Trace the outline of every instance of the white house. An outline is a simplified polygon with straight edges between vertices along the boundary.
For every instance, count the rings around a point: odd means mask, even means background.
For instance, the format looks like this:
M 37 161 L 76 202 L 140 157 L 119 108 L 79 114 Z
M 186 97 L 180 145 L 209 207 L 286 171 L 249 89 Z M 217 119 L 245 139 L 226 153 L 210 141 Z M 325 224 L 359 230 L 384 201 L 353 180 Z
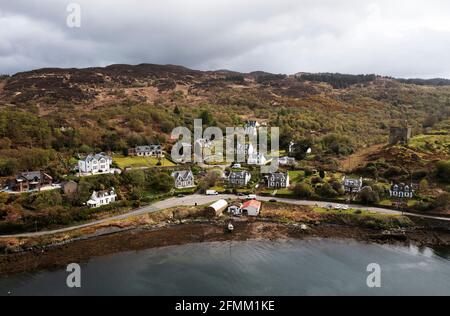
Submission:
M 143 157 L 162 157 L 163 155 L 162 145 L 147 145 L 145 146 L 137 146 L 132 150 L 129 152 L 133 155 Z
M 174 178 L 175 184 L 175 188 L 178 189 L 182 189 L 191 188 L 195 187 L 195 181 L 194 176 L 191 170 L 184 170 L 180 171 L 176 171 L 172 173 L 172 177 Z
M 91 154 L 84 158 L 78 161 L 78 167 L 80 173 L 91 173 L 95 174 L 100 173 L 109 173 L 111 166 L 112 162 L 112 158 L 103 153 L 93 155 Z
M 271 174 L 267 176 L 267 184 L 268 188 L 275 189 L 282 188 L 286 188 L 290 186 L 290 182 L 289 173 L 285 172 L 287 173 L 277 172 L 279 173 L 271 173 Z
M 296 161 L 296 159 L 292 157 L 290 157 L 284 156 L 286 157 L 282 157 L 278 159 L 279 166 L 280 165 L 284 166 L 289 165 L 295 165 Z
M 243 213 L 248 215 L 249 216 L 253 216 L 255 217 L 259 215 L 261 208 L 261 202 L 255 200 L 251 200 L 246 202 L 245 202 L 242 207 L 242 211 Z
M 110 204 L 116 201 L 117 197 L 114 187 L 110 190 L 100 191 L 98 192 L 94 191 L 91 196 L 89 200 L 87 201 L 87 205 L 91 208 L 95 208 L 106 205 Z
M 236 153 L 238 155 L 243 155 L 245 158 L 255 154 L 255 150 L 253 145 L 251 143 L 247 143 L 241 144 L 243 143 L 239 143 L 237 144 Z
M 259 153 L 254 153 L 248 156 L 248 164 L 251 165 L 257 165 L 262 166 L 266 165 L 269 161 L 263 154 Z
M 241 171 L 231 171 L 228 178 L 229 184 L 233 186 L 246 186 L 249 182 L 251 179 L 251 175 L 249 171 L 245 170 Z
M 396 184 L 392 183 L 391 186 L 390 190 L 390 194 L 391 198 L 409 198 L 409 199 L 413 198 L 414 194 L 414 190 L 413 185 L 409 185 L 402 183 L 400 184 Z
M 248 136 L 249 135 L 257 136 L 258 132 L 258 127 L 259 129 L 260 125 L 257 121 L 248 121 L 244 126 L 245 132 Z

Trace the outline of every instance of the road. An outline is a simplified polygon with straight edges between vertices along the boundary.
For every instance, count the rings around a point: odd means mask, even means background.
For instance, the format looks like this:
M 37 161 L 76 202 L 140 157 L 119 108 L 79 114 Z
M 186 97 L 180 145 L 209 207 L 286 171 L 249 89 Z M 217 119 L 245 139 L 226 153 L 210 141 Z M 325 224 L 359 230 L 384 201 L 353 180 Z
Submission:
M 196 194 L 180 198 L 172 198 L 154 203 L 154 204 L 137 209 L 124 214 L 103 219 L 79 225 L 48 231 L 44 231 L 32 233 L 27 233 L 12 235 L 6 235 L 0 236 L 0 238 L 4 238 L 37 237 L 50 235 L 67 232 L 106 223 L 111 221 L 122 220 L 132 217 L 155 212 L 179 206 L 186 206 L 205 205 L 211 204 L 219 199 L 237 199 L 236 195 L 224 195 L 209 196 Z M 322 202 L 316 201 L 298 200 L 279 198 L 275 198 L 279 202 L 293 205 L 312 206 L 316 206 L 325 208 L 329 205 L 335 206 L 339 203 Z M 357 205 L 349 205 L 350 208 L 357 210 L 365 210 L 381 214 L 402 215 L 402 212 L 382 208 Z M 450 221 L 450 218 L 422 215 L 404 212 L 403 215 L 446 221 Z M 258 200 L 267 202 L 274 199 L 273 197 L 266 197 L 258 196 Z

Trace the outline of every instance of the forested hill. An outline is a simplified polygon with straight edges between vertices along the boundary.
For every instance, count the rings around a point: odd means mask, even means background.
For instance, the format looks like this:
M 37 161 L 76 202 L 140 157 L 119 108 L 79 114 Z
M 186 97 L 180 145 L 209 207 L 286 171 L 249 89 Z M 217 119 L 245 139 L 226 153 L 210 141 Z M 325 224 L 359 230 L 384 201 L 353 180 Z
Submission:
M 121 152 L 134 145 L 155 142 L 167 144 L 170 133 L 175 126 L 191 126 L 195 118 L 203 118 L 205 125 L 215 125 L 222 127 L 240 125 L 250 118 L 281 128 L 281 145 L 285 146 L 292 140 L 309 138 L 315 144 L 322 156 L 344 156 L 363 146 L 386 142 L 389 126 L 401 124 L 407 119 L 417 134 L 429 129 L 449 131 L 450 87 L 445 85 L 428 85 L 405 83 L 398 80 L 374 75 L 305 74 L 289 75 L 255 72 L 246 74 L 227 70 L 213 71 L 198 71 L 179 66 L 143 64 L 134 66 L 126 65 L 114 65 L 103 68 L 71 69 L 43 69 L 0 77 L 0 164 L 13 161 L 15 165 L 10 168 L 24 170 L 44 166 L 55 157 L 56 153 L 60 155 L 89 152 L 100 150 Z

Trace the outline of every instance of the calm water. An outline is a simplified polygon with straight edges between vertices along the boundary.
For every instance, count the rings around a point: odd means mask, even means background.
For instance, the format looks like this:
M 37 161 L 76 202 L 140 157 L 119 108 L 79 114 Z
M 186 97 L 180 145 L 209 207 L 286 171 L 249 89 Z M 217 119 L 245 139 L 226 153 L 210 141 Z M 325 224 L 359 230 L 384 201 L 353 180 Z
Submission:
M 124 253 L 93 259 L 82 265 L 82 288 L 73 290 L 66 287 L 66 270 L 28 274 L 0 279 L 0 295 L 7 295 L 9 290 L 14 295 L 218 295 L 434 295 L 450 295 L 450 249 L 434 250 L 423 248 L 374 245 L 354 242 L 313 239 L 312 240 L 262 241 L 193 244 L 141 251 Z M 369 289 L 366 285 L 367 265 L 371 263 L 379 263 L 382 269 L 382 289 Z

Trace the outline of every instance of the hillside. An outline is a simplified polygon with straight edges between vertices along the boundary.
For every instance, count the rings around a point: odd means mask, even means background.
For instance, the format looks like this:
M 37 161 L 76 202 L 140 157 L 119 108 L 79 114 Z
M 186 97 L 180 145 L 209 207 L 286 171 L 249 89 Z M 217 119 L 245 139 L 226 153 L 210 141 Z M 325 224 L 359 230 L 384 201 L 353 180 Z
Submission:
M 284 148 L 292 139 L 297 140 L 308 138 L 315 144 L 315 151 L 323 162 L 344 157 L 368 146 L 386 143 L 389 126 L 406 120 L 414 127 L 414 134 L 420 134 L 429 129 L 440 128 L 448 132 L 450 108 L 450 86 L 418 85 L 403 83 L 395 79 L 376 76 L 358 76 L 331 74 L 304 74 L 291 76 L 258 72 L 246 74 L 225 70 L 207 72 L 192 70 L 180 66 L 143 64 L 134 66 L 124 65 L 114 65 L 103 68 L 71 69 L 42 69 L 0 78 L 0 161 L 15 160 L 14 169 L 44 168 L 56 160 L 56 152 L 70 155 L 78 152 L 85 153 L 97 150 L 121 152 L 136 144 L 155 142 L 165 144 L 172 129 L 177 126 L 191 126 L 195 118 L 204 117 L 205 125 L 234 126 L 252 118 L 281 128 L 281 144 Z M 17 158 L 19 151 L 27 156 Z

